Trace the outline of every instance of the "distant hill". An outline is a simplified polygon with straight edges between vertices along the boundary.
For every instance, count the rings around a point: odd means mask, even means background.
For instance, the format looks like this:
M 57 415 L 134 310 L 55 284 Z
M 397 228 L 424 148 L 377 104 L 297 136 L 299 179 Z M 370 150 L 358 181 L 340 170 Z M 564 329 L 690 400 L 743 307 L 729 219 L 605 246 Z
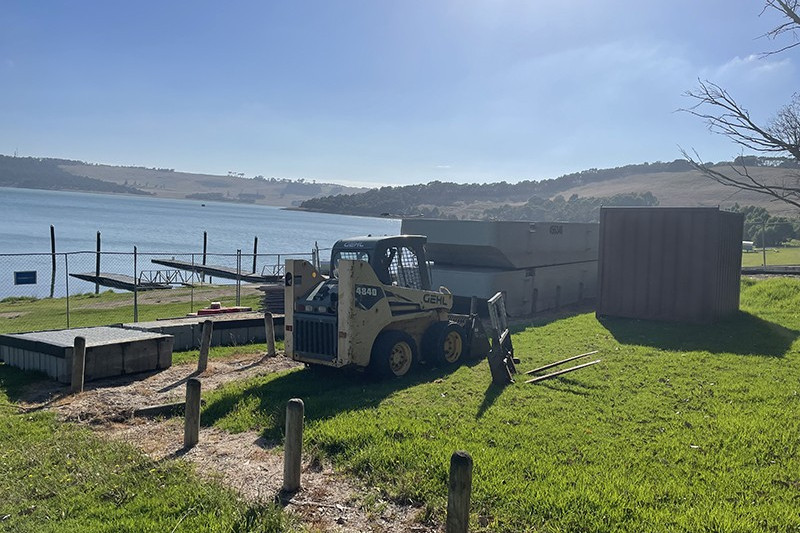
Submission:
M 0 155 L 0 186 L 39 189 L 82 191 L 129 194 L 148 194 L 133 187 L 122 185 L 71 173 L 63 169 L 62 165 L 66 166 L 75 163 L 67 160 L 31 158 L 27 157 L 12 157 Z
M 300 207 L 305 210 L 378 216 L 415 216 L 482 219 L 596 220 L 600 205 L 718 206 L 731 209 L 736 204 L 762 207 L 775 214 L 797 216 L 787 205 L 756 193 L 746 193 L 719 184 L 701 175 L 683 159 L 670 162 L 643 163 L 608 169 L 593 169 L 540 181 L 523 181 L 516 183 L 460 184 L 435 181 L 426 184 L 372 189 L 361 193 L 314 198 L 303 202 Z M 799 172 L 795 161 L 782 158 L 746 157 L 745 162 L 753 173 L 777 182 L 794 176 Z M 732 163 L 721 162 L 715 168 L 729 167 Z
M 226 176 L 177 172 L 173 169 L 117 166 L 87 163 L 82 161 L 47 158 L 17 157 L 0 155 L 0 187 L 14 187 L 124 194 L 149 195 L 155 197 L 262 204 L 282 207 L 295 206 L 315 196 L 362 192 L 366 189 L 302 180 L 292 180 L 260 177 L 246 178 L 240 175 L 230 175 Z

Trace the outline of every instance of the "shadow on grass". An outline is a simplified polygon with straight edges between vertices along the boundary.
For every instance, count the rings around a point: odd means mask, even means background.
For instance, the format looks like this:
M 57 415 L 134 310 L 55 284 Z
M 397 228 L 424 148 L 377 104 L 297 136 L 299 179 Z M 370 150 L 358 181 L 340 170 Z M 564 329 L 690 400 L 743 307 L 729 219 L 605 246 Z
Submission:
M 484 393 L 484 398 L 476 414 L 476 419 L 480 419 L 483 415 L 493 404 L 506 388 L 506 385 L 499 385 L 492 382 Z M 520 379 L 516 375 L 514 379 Z
M 625 344 L 649 346 L 669 351 L 707 351 L 713 353 L 731 353 L 741 355 L 753 355 L 773 357 L 780 357 L 784 356 L 800 333 L 745 312 L 739 312 L 735 316 L 715 324 L 706 325 L 686 324 L 606 317 L 600 318 L 600 321 L 619 343 Z
M 300 398 L 304 401 L 306 422 L 330 419 L 342 413 L 376 407 L 386 398 L 399 391 L 422 384 L 431 383 L 452 373 L 459 367 L 433 368 L 424 366 L 401 378 L 378 378 L 366 373 L 352 370 L 314 366 L 287 373 L 263 383 L 256 384 L 234 394 L 225 395 L 207 403 L 202 413 L 202 426 L 210 426 L 237 411 L 241 403 L 256 397 L 259 403 L 257 411 L 269 413 L 273 421 L 272 427 L 266 427 L 261 435 L 268 439 L 282 439 L 287 401 L 293 398 Z M 460 366 L 479 364 L 482 360 L 468 360 Z

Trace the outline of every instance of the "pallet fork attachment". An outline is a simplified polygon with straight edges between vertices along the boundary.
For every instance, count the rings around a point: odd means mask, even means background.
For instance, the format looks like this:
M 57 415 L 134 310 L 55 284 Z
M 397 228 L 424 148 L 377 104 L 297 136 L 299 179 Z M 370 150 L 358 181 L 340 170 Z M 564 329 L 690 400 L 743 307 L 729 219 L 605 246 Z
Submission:
M 497 293 L 487 301 L 493 331 L 492 338 L 492 346 L 488 358 L 493 383 L 499 385 L 514 383 L 512 375 L 517 373 L 516 366 L 520 361 L 515 357 L 504 304 L 502 293 Z
M 525 383 L 535 383 L 570 372 L 596 364 L 602 361 L 598 359 L 593 361 L 553 372 L 544 375 L 538 376 L 526 381 Z M 548 364 L 526 372 L 526 375 L 534 374 L 560 365 L 572 361 L 598 353 L 598 350 L 570 357 L 553 363 Z

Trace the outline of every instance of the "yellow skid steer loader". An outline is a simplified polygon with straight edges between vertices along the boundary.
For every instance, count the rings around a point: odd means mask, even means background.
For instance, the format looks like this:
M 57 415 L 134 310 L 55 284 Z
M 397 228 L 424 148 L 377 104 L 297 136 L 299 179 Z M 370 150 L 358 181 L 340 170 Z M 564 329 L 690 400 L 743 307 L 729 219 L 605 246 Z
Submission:
M 330 277 L 323 276 L 306 260 L 287 260 L 285 266 L 285 351 L 292 359 L 306 363 L 340 367 L 350 366 L 370 369 L 378 374 L 389 376 L 403 376 L 418 362 L 453 366 L 466 357 L 487 355 L 489 350 L 488 338 L 477 315 L 454 315 L 449 313 L 454 298 L 444 287 L 431 291 L 429 271 L 424 248 L 425 236 L 402 235 L 385 237 L 357 237 L 338 241 L 331 250 Z

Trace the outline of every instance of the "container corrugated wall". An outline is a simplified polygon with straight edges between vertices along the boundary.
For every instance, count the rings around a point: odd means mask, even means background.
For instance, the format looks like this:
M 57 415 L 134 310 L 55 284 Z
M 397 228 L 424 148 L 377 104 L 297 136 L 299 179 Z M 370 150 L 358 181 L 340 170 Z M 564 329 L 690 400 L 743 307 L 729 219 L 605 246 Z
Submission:
M 743 215 L 712 208 L 632 208 L 601 208 L 598 277 L 598 315 L 697 323 L 713 322 L 738 310 L 739 304 Z

